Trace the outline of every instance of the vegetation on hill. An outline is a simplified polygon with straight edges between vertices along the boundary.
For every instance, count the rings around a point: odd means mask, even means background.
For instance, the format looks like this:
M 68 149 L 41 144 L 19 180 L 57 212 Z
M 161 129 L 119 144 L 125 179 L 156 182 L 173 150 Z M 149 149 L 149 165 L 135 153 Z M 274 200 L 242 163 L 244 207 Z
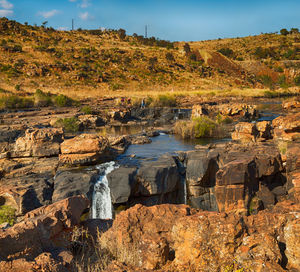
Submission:
M 157 39 L 153 37 L 148 38 L 135 34 L 128 36 L 125 30 L 92 30 L 58 31 L 52 28 L 47 28 L 46 24 L 39 27 L 22 24 L 0 17 L 0 87 L 18 93 L 33 93 L 40 88 L 47 92 L 67 94 L 72 97 L 89 97 L 105 95 L 111 95 L 120 91 L 124 92 L 167 91 L 216 90 L 239 88 L 286 88 L 299 85 L 300 55 L 299 47 L 300 43 L 300 35 L 296 28 L 280 34 L 264 34 L 257 36 L 241 38 L 187 43 L 183 42 L 176 43 Z M 63 97 L 58 97 L 56 102 L 51 98 L 43 97 L 39 102 L 48 104 L 55 103 L 59 104 Z

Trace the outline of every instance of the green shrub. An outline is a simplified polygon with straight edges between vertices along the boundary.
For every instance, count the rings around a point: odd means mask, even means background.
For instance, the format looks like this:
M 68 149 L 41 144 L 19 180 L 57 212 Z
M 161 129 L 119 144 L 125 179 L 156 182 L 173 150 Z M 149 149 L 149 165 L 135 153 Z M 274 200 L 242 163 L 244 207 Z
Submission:
M 63 128 L 66 132 L 69 132 L 74 133 L 79 131 L 79 122 L 77 118 L 76 117 L 73 117 L 69 118 L 61 118 L 56 121 L 54 125 L 54 127 L 59 127 Z
M 218 52 L 225 56 L 229 57 L 227 58 L 232 58 L 234 57 L 234 53 L 232 49 L 228 48 L 222 48 L 218 50 Z
M 215 129 L 216 125 L 216 123 L 212 120 L 210 118 L 206 117 L 202 116 L 204 117 L 198 117 L 193 119 L 194 124 L 195 128 L 195 138 L 198 138 L 212 136 L 213 130 Z
M 0 206 L 0 224 L 6 223 L 6 222 L 10 224 L 11 226 L 15 223 L 16 219 L 16 214 L 15 216 L 16 211 L 15 209 L 9 206 L 3 205 L 4 206 Z
M 275 88 L 274 87 L 274 83 L 272 79 L 269 75 L 263 75 L 261 76 L 260 77 L 261 82 L 262 80 L 263 85 L 271 89 Z
M 176 122 L 175 125 L 174 129 L 175 133 L 181 135 L 182 138 L 194 138 L 211 137 L 217 127 L 217 124 L 211 119 L 207 117 L 203 116 L 201 117 L 193 118 L 192 120 L 186 121 L 181 120 Z
M 274 98 L 279 96 L 279 94 L 275 91 L 268 90 L 264 92 L 264 97 L 269 98 Z
M 32 99 L 31 98 L 27 98 L 14 95 L 9 95 L 11 96 L 5 96 L 0 98 L 0 108 L 13 109 L 29 108 L 33 106 L 34 104 Z
M 81 112 L 85 113 L 86 114 L 92 114 L 92 110 L 90 106 L 84 106 L 81 108 Z
M 300 86 L 300 75 L 298 75 L 294 80 L 295 84 L 298 86 Z
M 49 93 L 47 94 L 42 91 L 43 90 L 37 89 L 34 95 L 35 105 L 40 106 L 49 106 L 53 104 L 51 97 L 51 95 Z
M 75 105 L 77 103 L 74 100 L 62 94 L 57 95 L 54 99 L 55 106 L 56 105 L 60 107 L 63 107 Z

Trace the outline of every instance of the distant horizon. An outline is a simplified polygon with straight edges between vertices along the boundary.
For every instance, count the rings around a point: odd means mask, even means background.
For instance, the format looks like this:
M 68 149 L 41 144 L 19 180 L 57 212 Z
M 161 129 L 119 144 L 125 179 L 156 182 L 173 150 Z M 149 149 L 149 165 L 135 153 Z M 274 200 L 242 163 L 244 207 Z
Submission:
M 153 36 L 160 39 L 174 41 L 185 41 L 189 42 L 243 37 L 260 35 L 262 33 L 274 33 L 283 29 L 300 28 L 300 1 L 296 0 L 265 0 L 262 4 L 259 0 L 245 1 L 229 0 L 225 1 L 219 0 L 188 0 L 184 2 L 177 0 L 148 0 L 144 1 L 132 0 L 55 0 L 51 1 L 45 0 L 36 1 L 32 0 L 0 0 L 0 17 L 6 17 L 11 20 L 15 20 L 23 24 L 27 22 L 31 25 L 39 25 L 48 20 L 47 26 L 60 30 L 71 30 L 72 20 L 74 18 L 74 30 L 79 28 L 86 29 L 124 29 L 129 36 L 135 33 L 139 35 L 145 35 L 145 25 L 148 29 L 148 37 Z

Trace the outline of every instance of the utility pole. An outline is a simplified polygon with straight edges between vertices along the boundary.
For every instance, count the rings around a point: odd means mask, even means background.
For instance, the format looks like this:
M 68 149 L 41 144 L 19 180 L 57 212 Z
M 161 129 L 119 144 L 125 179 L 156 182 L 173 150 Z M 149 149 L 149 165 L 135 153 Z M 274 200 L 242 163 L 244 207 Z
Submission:
M 74 19 L 72 19 L 72 32 L 74 29 Z
M 147 25 L 145 25 L 145 38 L 147 38 L 148 32 Z

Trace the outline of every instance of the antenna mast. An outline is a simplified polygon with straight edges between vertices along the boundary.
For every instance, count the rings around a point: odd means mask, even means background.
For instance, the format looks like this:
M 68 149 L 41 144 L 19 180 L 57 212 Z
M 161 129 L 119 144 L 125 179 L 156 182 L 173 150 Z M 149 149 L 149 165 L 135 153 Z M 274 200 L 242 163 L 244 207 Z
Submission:
M 74 19 L 72 19 L 72 32 L 74 29 Z
M 147 38 L 148 32 L 148 27 L 149 26 L 145 25 L 145 38 Z

